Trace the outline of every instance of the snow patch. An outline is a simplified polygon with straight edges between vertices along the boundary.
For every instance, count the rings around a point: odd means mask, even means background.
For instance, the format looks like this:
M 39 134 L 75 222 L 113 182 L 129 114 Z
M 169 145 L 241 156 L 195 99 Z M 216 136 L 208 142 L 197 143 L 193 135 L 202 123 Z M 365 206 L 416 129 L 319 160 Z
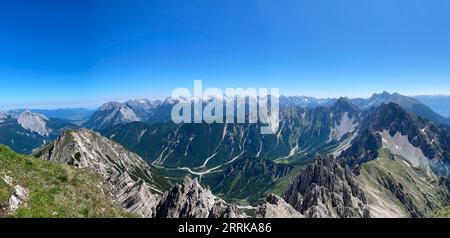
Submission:
M 138 137 L 138 142 L 139 144 L 143 136 L 147 131 L 147 129 L 145 129 L 141 131 Z
M 407 135 L 402 135 L 399 131 L 393 136 L 390 135 L 388 131 L 384 130 L 380 134 L 382 138 L 382 147 L 389 149 L 391 153 L 399 155 L 403 157 L 410 162 L 412 166 L 418 168 L 422 167 L 431 173 L 430 164 L 430 160 L 423 154 L 422 150 L 418 147 L 413 146 L 409 141 Z

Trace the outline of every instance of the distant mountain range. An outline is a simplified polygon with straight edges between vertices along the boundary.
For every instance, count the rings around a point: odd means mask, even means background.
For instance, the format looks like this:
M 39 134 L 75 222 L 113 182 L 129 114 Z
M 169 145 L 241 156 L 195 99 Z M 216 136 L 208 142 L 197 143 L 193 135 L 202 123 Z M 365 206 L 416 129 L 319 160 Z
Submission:
M 113 102 L 106 103 L 98 109 L 71 108 L 63 109 L 19 109 L 9 110 L 7 113 L 1 112 L 1 114 L 8 114 L 16 117 L 24 111 L 30 111 L 37 114 L 40 114 L 48 118 L 58 118 L 77 125 L 83 125 L 89 128 L 98 129 L 102 129 L 119 124 L 123 124 L 134 121 L 140 121 L 150 123 L 167 122 L 171 120 L 170 115 L 171 107 L 178 102 L 178 99 L 170 97 L 164 100 L 157 100 L 139 99 L 126 101 L 125 103 Z M 378 94 L 374 94 L 369 98 L 361 98 L 347 99 L 363 110 L 381 105 L 383 103 L 393 102 L 398 104 L 408 111 L 440 124 L 450 124 L 450 96 L 418 96 L 408 97 L 395 93 L 391 94 L 385 92 Z M 294 107 L 313 108 L 321 106 L 328 106 L 339 100 L 335 98 L 320 99 L 312 97 L 302 96 L 280 96 L 279 101 L 282 108 Z M 211 99 L 206 98 L 203 100 L 207 101 Z
M 384 103 L 395 103 L 401 106 L 405 110 L 412 113 L 416 114 L 416 115 L 434 122 L 438 124 L 450 124 L 450 121 L 445 117 L 435 112 L 427 106 L 427 105 L 416 99 L 398 94 L 397 93 L 391 94 L 385 92 L 381 94 L 375 94 L 370 98 L 365 100 L 363 99 L 353 99 L 352 102 L 358 106 L 363 109 L 370 107 L 378 106 Z
M 163 101 L 157 100 L 151 101 L 146 99 L 136 100 L 131 100 L 124 103 L 112 102 L 102 105 L 84 125 L 89 128 L 100 130 L 113 126 L 130 122 L 139 121 L 144 122 L 148 124 L 171 121 L 170 115 L 172 106 L 179 101 L 175 98 L 168 98 Z M 391 94 L 384 92 L 380 94 L 374 94 L 369 98 L 365 99 L 361 98 L 347 99 L 361 110 L 366 110 L 380 105 L 384 103 L 388 103 L 392 102 L 398 104 L 407 111 L 434 122 L 438 124 L 446 124 L 450 125 L 450 119 L 435 112 L 419 100 L 412 97 L 405 96 L 395 93 Z M 281 108 L 301 107 L 304 108 L 314 108 L 324 106 L 330 106 L 339 99 L 327 98 L 329 99 L 319 99 L 311 97 L 299 96 L 281 96 L 279 100 Z M 438 102 L 432 103 L 433 107 L 449 108 L 446 106 L 450 101 L 446 101 L 442 99 Z M 204 105 L 212 98 L 204 98 Z M 228 98 L 223 98 L 227 100 L 233 100 Z M 430 102 L 429 99 L 424 101 Z
M 423 103 L 429 107 L 434 111 L 448 118 L 450 118 L 450 96 L 441 95 L 429 96 L 425 96 L 416 96 L 412 97 Z
M 8 114 L 13 115 L 18 115 L 25 111 L 30 111 L 37 114 L 40 114 L 48 118 L 56 118 L 64 120 L 73 124 L 80 125 L 87 121 L 92 115 L 96 110 L 95 109 L 75 108 L 68 108 L 66 109 L 18 109 L 10 110 L 9 109 Z
M 131 100 L 124 103 L 113 102 L 107 103 L 101 106 L 84 125 L 89 128 L 100 130 L 121 124 L 125 124 L 129 122 L 140 121 L 152 123 L 161 122 L 166 122 L 171 120 L 170 114 L 173 103 L 163 102 L 158 100 L 154 101 L 143 99 L 139 100 Z

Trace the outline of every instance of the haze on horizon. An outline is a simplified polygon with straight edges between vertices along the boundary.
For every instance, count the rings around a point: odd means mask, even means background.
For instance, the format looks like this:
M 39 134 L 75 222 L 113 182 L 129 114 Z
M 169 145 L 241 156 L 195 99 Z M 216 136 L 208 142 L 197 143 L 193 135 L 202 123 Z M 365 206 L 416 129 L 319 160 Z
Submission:
M 53 0 L 32 1 L 18 0 L 3 3 L 0 12 L 0 81 L 1 85 L 0 109 L 33 108 L 95 107 L 106 101 L 122 101 L 141 98 L 164 99 L 176 87 L 192 88 L 195 79 L 203 79 L 204 87 L 233 88 L 263 87 L 279 88 L 282 95 L 303 95 L 321 98 L 336 97 L 369 97 L 374 93 L 385 91 L 409 95 L 450 94 L 450 14 L 450 1 L 397 0 L 362 1 L 358 0 L 332 1 L 309 1 L 303 0 L 213 1 L 139 0 L 121 1 L 83 0 L 64 2 Z

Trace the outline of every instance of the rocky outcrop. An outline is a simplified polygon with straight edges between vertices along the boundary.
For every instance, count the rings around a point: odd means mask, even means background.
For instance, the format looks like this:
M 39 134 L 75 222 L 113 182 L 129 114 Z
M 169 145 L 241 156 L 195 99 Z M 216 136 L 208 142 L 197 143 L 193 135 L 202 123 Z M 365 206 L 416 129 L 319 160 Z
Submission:
M 304 216 L 313 218 L 336 217 L 346 218 L 357 217 L 369 217 L 369 211 L 366 206 L 367 202 L 363 191 L 358 184 L 352 171 L 346 166 L 342 165 L 331 156 L 318 156 L 313 164 L 308 165 L 304 171 L 290 184 L 284 195 L 284 200 L 291 205 Z
M 208 188 L 202 188 L 196 178 L 192 179 L 189 177 L 185 177 L 183 183 L 175 186 L 170 190 L 164 194 L 156 209 L 156 217 L 159 218 L 232 218 L 245 217 L 236 207 L 226 204 L 223 200 L 216 198 Z
M 18 209 L 20 204 L 26 204 L 26 203 L 28 199 L 28 192 L 25 188 L 18 184 L 14 184 L 13 179 L 9 176 L 5 175 L 2 179 L 8 186 L 12 187 L 14 192 L 13 193 L 9 199 L 9 203 L 7 208 L 5 209 L 8 214 L 12 214 L 13 213 Z
M 142 180 L 135 181 L 131 178 L 127 172 L 123 172 L 125 173 L 115 175 L 107 179 L 107 185 L 109 185 L 112 192 L 111 196 L 112 195 L 115 199 L 115 201 L 128 211 L 143 217 L 151 217 L 155 216 L 155 210 L 160 198 L 157 194 L 153 194 L 150 188 L 147 183 Z
M 263 204 L 258 206 L 255 215 L 256 218 L 302 218 L 304 217 L 301 213 L 294 209 L 291 205 L 287 203 L 281 198 L 275 195 L 271 194 L 267 197 L 265 204 L 264 202 Z
M 80 168 L 89 168 L 100 174 L 106 178 L 110 178 L 119 174 L 128 173 L 133 180 L 143 180 L 149 185 L 153 192 L 162 193 L 163 189 L 167 189 L 169 186 L 165 179 L 158 175 L 142 158 L 126 149 L 121 145 L 106 138 L 97 133 L 87 129 L 82 129 L 78 130 L 68 130 L 57 140 L 41 148 L 34 152 L 35 156 L 45 160 L 54 161 L 74 166 Z
M 159 200 L 158 194 L 162 194 L 163 189 L 167 188 L 168 184 L 165 179 L 156 174 L 154 170 L 143 160 L 135 154 L 128 151 L 118 144 L 96 133 L 86 129 L 82 129 L 77 131 L 71 130 L 65 132 L 59 139 L 52 143 L 45 146 L 33 154 L 37 157 L 46 160 L 54 161 L 82 168 L 87 168 L 101 175 L 105 180 L 105 186 L 109 186 L 113 192 L 109 197 L 128 211 L 135 213 L 144 217 L 153 217 L 155 213 L 155 208 Z
M 242 218 L 246 217 L 238 208 L 236 205 L 230 205 L 224 202 L 223 200 L 219 199 L 213 206 L 209 214 L 208 218 Z

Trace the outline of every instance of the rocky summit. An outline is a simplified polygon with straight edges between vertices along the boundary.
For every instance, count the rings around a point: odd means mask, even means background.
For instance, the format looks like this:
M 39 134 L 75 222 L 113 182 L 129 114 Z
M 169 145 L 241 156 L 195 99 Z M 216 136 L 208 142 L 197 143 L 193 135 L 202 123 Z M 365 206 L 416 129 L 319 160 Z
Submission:
M 348 218 L 369 217 L 369 210 L 366 205 L 367 201 L 364 193 L 358 184 L 356 178 L 351 170 L 346 166 L 340 164 L 333 156 L 318 156 L 313 164 L 308 165 L 304 171 L 290 184 L 284 195 L 284 199 L 298 211 L 306 217 L 317 218 L 331 217 L 342 218 Z
M 159 218 L 242 218 L 246 216 L 238 210 L 235 206 L 228 205 L 221 199 L 214 196 L 209 188 L 202 188 L 196 178 L 192 179 L 189 177 L 185 177 L 182 184 L 174 186 L 172 189 L 165 193 L 157 207 L 156 217 Z
M 281 198 L 280 197 L 273 194 L 270 194 L 267 198 L 265 203 L 262 204 L 258 206 L 255 215 L 256 218 L 303 218 L 304 216 L 298 211 L 294 209 L 291 205 L 287 203 Z

